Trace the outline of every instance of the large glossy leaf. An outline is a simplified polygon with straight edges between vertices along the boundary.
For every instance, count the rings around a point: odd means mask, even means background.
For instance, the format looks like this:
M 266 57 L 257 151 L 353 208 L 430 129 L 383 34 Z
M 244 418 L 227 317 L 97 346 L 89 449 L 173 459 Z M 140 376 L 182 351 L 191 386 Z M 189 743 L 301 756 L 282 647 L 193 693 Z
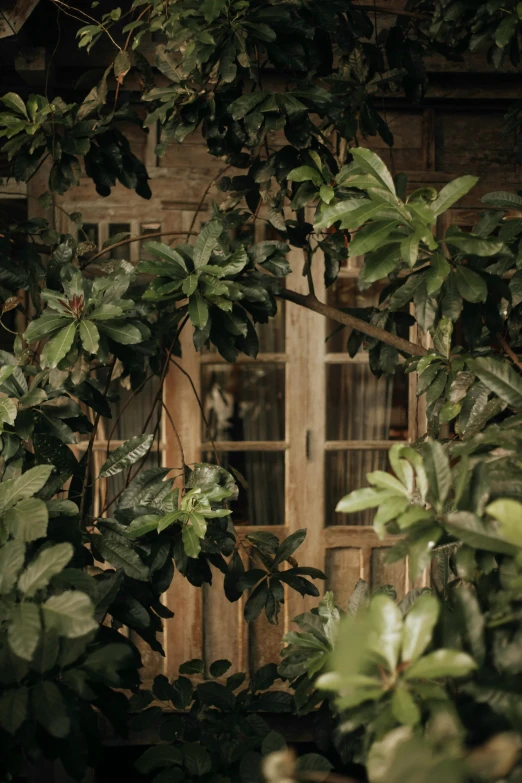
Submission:
M 499 361 L 490 357 L 482 357 L 477 359 L 469 360 L 468 365 L 471 369 L 489 389 L 496 393 L 499 397 L 517 410 L 522 412 L 522 378 L 506 361 Z
M 189 301 L 188 312 L 193 326 L 197 329 L 204 329 L 207 323 L 209 315 L 208 305 L 200 292 L 197 289 L 190 297 Z
M 355 162 L 365 172 L 373 176 L 393 194 L 395 194 L 395 185 L 391 174 L 381 159 L 377 154 L 366 148 L 355 148 L 350 150 Z
M 95 324 L 87 320 L 80 321 L 80 336 L 84 349 L 90 354 L 96 354 L 99 346 L 99 333 Z
M 52 596 L 46 600 L 42 606 L 43 617 L 47 630 L 54 630 L 59 634 L 68 638 L 78 638 L 97 628 L 97 623 L 94 618 L 94 606 L 88 595 L 77 590 L 67 590 L 60 594 Z
M 522 548 L 522 503 L 510 498 L 500 498 L 486 506 L 486 512 L 498 521 L 498 527 L 503 537 L 517 547 Z
M 475 186 L 478 181 L 478 177 L 466 175 L 454 180 L 446 185 L 439 193 L 437 197 L 430 206 L 436 216 L 440 215 L 452 206 L 456 202 L 465 195 Z
M 496 191 L 487 194 L 482 197 L 481 201 L 486 204 L 498 208 L 511 210 L 512 209 L 522 209 L 522 197 L 515 193 L 503 191 Z
M 99 321 L 99 330 L 116 342 L 124 345 L 141 343 L 143 339 L 142 334 L 138 328 L 132 324 L 121 321 L 113 320 Z
M 96 538 L 96 547 L 103 558 L 116 568 L 122 568 L 125 573 L 130 577 L 142 581 L 147 581 L 149 577 L 149 569 L 142 561 L 130 542 L 122 536 L 116 533 L 109 531 Z
M 439 614 L 439 604 L 436 598 L 431 595 L 426 594 L 420 596 L 415 602 L 413 606 L 408 613 L 404 621 L 404 629 L 402 645 L 402 660 L 412 662 L 418 659 L 424 652 L 432 639 L 433 630 L 437 621 Z
M 99 474 L 101 478 L 106 478 L 117 474 L 136 463 L 140 459 L 147 455 L 150 449 L 154 438 L 153 434 L 145 434 L 131 438 L 115 450 L 103 464 Z
M 62 571 L 70 561 L 73 555 L 73 547 L 69 542 L 64 542 L 42 549 L 38 554 L 30 563 L 21 575 L 18 581 L 18 589 L 27 597 L 31 597 L 39 590 L 47 586 L 51 578 Z
M 41 355 L 41 363 L 43 368 L 56 368 L 58 364 L 68 353 L 72 345 L 76 333 L 77 325 L 77 321 L 71 321 L 68 325 L 61 329 L 56 336 L 51 338 L 47 343 L 44 348 Z
M 213 251 L 218 244 L 218 240 L 223 231 L 223 225 L 217 221 L 211 221 L 200 230 L 198 237 L 194 246 L 194 253 L 193 258 L 196 269 L 207 264 Z
M 300 529 L 288 536 L 278 547 L 275 554 L 274 566 L 278 565 L 288 559 L 305 540 L 307 533 L 306 529 Z
M 449 677 L 461 677 L 466 676 L 477 668 L 477 664 L 468 654 L 454 650 L 446 649 L 440 649 L 421 658 L 414 663 L 405 671 L 405 680 L 420 679 L 435 679 Z

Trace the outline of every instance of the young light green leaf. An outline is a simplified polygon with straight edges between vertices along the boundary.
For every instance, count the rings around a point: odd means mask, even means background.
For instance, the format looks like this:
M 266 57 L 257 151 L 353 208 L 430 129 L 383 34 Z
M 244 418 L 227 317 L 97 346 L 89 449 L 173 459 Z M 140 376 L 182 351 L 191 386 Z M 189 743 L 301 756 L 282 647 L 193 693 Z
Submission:
M 486 512 L 497 520 L 499 525 L 499 529 L 503 537 L 518 547 L 522 548 L 522 529 L 521 525 L 522 517 L 522 503 L 510 498 L 500 498 L 486 506 Z
M 67 566 L 73 555 L 73 548 L 70 543 L 65 542 L 43 548 L 22 573 L 18 581 L 18 589 L 27 597 L 31 597 L 39 590 L 46 587 L 52 577 L 60 572 Z
M 465 195 L 475 186 L 478 181 L 478 177 L 466 175 L 454 180 L 446 185 L 439 193 L 436 199 L 432 202 L 430 206 L 435 215 L 438 216 L 450 208 L 456 202 Z
M 24 117 L 28 120 L 29 118 L 27 112 L 26 107 L 21 97 L 17 94 L 13 92 L 9 92 L 4 95 L 0 97 L 0 101 L 4 103 L 7 108 Z
M 392 712 L 397 721 L 404 725 L 411 726 L 415 726 L 420 722 L 421 716 L 420 710 L 410 692 L 404 686 L 399 684 L 394 690 L 391 703 Z
M 372 222 L 356 233 L 349 243 L 349 256 L 353 257 L 367 253 L 374 250 L 383 244 L 393 229 L 397 227 L 397 220 L 383 220 Z
M 104 463 L 99 474 L 101 478 L 106 478 L 117 474 L 134 464 L 148 453 L 151 447 L 154 438 L 153 434 L 143 435 L 132 437 L 110 454 L 109 458 Z
M 317 187 L 321 187 L 324 183 L 323 178 L 319 171 L 311 166 L 304 165 L 290 171 L 286 178 L 290 181 L 299 182 L 312 181 Z

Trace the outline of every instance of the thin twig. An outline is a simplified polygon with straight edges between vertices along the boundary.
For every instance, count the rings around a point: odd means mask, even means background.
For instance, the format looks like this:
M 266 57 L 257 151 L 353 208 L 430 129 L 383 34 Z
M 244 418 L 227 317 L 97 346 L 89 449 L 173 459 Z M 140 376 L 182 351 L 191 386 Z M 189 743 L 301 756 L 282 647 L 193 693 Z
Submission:
M 56 5 L 67 15 L 68 15 L 85 25 L 85 20 L 93 22 L 105 32 L 113 44 L 121 51 L 121 48 L 112 36 L 107 28 L 95 18 L 86 13 L 81 9 L 69 5 L 61 0 L 50 0 Z M 84 15 L 84 20 L 71 13 L 71 10 Z
M 209 182 L 202 195 L 199 203 L 193 216 L 189 229 L 187 233 L 187 239 L 192 233 L 198 216 L 204 204 L 204 202 L 209 192 L 212 187 L 225 172 L 229 170 L 233 166 L 228 165 L 221 170 L 220 170 L 214 179 Z
M 221 467 L 219 456 L 215 444 L 215 442 L 212 435 L 210 426 L 205 414 L 203 405 L 191 376 L 171 355 L 170 360 L 188 379 L 198 404 L 206 430 L 207 435 L 211 443 L 217 465 Z
M 174 422 L 171 414 L 163 400 L 161 400 L 161 405 L 165 412 L 174 432 L 178 445 L 180 452 L 181 459 L 182 463 L 182 478 L 183 490 L 185 490 L 185 473 L 186 465 L 182 443 L 176 426 Z
M 193 231 L 185 232 L 176 231 L 174 232 L 163 232 L 153 232 L 125 239 L 106 247 L 80 265 L 80 269 L 84 269 L 89 265 L 107 253 L 114 249 L 134 242 L 146 240 L 154 237 L 171 236 L 187 236 L 194 235 Z

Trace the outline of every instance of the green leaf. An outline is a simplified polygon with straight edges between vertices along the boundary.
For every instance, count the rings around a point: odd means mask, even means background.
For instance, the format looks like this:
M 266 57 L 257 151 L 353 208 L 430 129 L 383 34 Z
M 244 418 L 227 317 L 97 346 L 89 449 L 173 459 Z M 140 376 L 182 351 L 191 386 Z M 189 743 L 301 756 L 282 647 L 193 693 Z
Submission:
M 80 336 L 84 349 L 90 354 L 95 354 L 98 352 L 99 344 L 99 332 L 95 324 L 88 320 L 82 320 L 80 323 Z
M 445 238 L 445 242 L 449 245 L 456 247 L 462 252 L 485 257 L 493 256 L 501 252 L 505 247 L 504 243 L 499 239 L 493 238 L 481 238 L 465 232 L 458 233 L 453 231 L 448 231 Z
M 368 488 L 364 488 L 354 491 L 340 500 L 337 505 L 335 511 L 341 513 L 351 513 L 376 507 L 384 503 L 397 496 L 397 492 Z
M 140 537 L 153 530 L 159 530 L 159 525 L 162 518 L 156 514 L 147 514 L 140 516 L 131 522 L 131 524 L 125 529 L 125 534 L 128 538 L 135 539 Z
M 353 257 L 367 253 L 377 248 L 384 243 L 392 230 L 397 227 L 397 220 L 384 220 L 373 222 L 367 225 L 356 234 L 351 240 L 349 246 L 349 256 Z
M 306 529 L 299 529 L 287 537 L 277 548 L 273 565 L 276 566 L 287 560 L 297 549 L 303 542 L 305 540 L 307 533 Z
M 104 320 L 100 322 L 99 329 L 110 338 L 116 342 L 124 345 L 131 344 L 137 344 L 143 341 L 142 334 L 138 328 L 132 324 L 121 321 Z
M 421 713 L 410 692 L 403 686 L 399 684 L 396 688 L 393 693 L 391 704 L 393 714 L 397 721 L 404 725 L 411 726 L 417 725 L 420 721 L 421 717 Z
M 72 545 L 66 541 L 55 545 L 47 547 L 41 550 L 36 557 L 27 567 L 18 580 L 18 589 L 27 597 L 31 597 L 39 590 L 47 586 L 51 578 L 62 571 L 70 561 L 74 552 Z
M 432 503 L 441 512 L 447 498 L 452 484 L 451 471 L 448 458 L 441 444 L 437 441 L 430 440 L 423 445 L 423 452 L 424 464 L 428 481 L 429 488 L 428 493 Z
M 54 595 L 47 599 L 42 606 L 42 610 L 45 624 L 47 630 L 54 630 L 59 634 L 68 638 L 76 638 L 81 637 L 98 627 L 97 623 L 94 618 L 94 606 L 88 595 L 77 590 L 68 590 L 58 595 Z
M 13 92 L 9 92 L 4 95 L 0 97 L 0 101 L 4 103 L 7 107 L 16 113 L 24 117 L 28 120 L 29 118 L 27 112 L 26 107 L 21 97 L 17 94 Z
M 193 258 L 195 269 L 207 264 L 213 251 L 218 244 L 218 240 L 223 231 L 223 225 L 219 222 L 214 220 L 205 225 L 201 230 L 194 246 L 194 251 Z
M 104 463 L 99 473 L 100 478 L 106 478 L 117 474 L 136 463 L 140 459 L 147 455 L 150 450 L 154 438 L 153 434 L 135 436 L 127 441 L 110 454 L 109 458 Z
M 481 199 L 481 201 L 486 204 L 495 207 L 509 210 L 522 208 L 522 196 L 508 191 L 497 191 L 486 194 Z
M 304 165 L 290 171 L 286 178 L 290 181 L 301 182 L 312 181 L 317 187 L 321 187 L 324 183 L 323 178 L 319 171 L 311 166 Z
M 25 545 L 20 541 L 9 541 L 0 548 L 0 595 L 10 592 L 13 588 L 16 582 L 17 577 L 24 564 L 25 556 Z
M 393 178 L 389 171 L 379 156 L 370 150 L 365 148 L 355 148 L 350 150 L 356 164 L 365 172 L 372 175 L 393 194 L 395 195 L 395 187 Z
M 77 325 L 77 321 L 71 321 L 69 324 L 59 331 L 57 335 L 49 340 L 45 346 L 41 354 L 41 367 L 53 369 L 57 367 L 58 363 L 66 356 L 70 349 L 74 340 L 76 333 Z
M 211 676 L 217 678 L 222 676 L 229 670 L 231 666 L 231 662 L 225 659 L 215 660 L 209 667 L 209 672 Z
M 105 532 L 100 537 L 96 536 L 95 540 L 97 549 L 103 558 L 116 568 L 122 568 L 127 576 L 142 581 L 147 581 L 149 578 L 149 569 L 142 561 L 128 540 L 122 536 L 111 531 Z
M 203 660 L 199 659 L 193 659 L 184 662 L 180 665 L 179 670 L 180 674 L 195 675 L 203 674 L 205 667 Z
M 267 93 L 263 91 L 244 94 L 230 104 L 228 110 L 233 120 L 239 120 L 243 118 L 251 111 L 257 107 L 267 97 Z
M 480 379 L 489 389 L 496 393 L 499 397 L 518 411 L 522 411 L 522 378 L 506 361 L 498 361 L 490 357 L 482 357 L 476 359 L 468 360 L 468 366 Z
M 436 679 L 446 677 L 465 677 L 477 668 L 477 664 L 468 654 L 454 650 L 446 649 L 440 649 L 421 658 L 407 668 L 404 675 L 406 680 L 419 679 Z
M 268 581 L 265 579 L 253 590 L 245 604 L 244 611 L 244 617 L 247 622 L 252 622 L 257 618 L 265 606 L 268 595 Z
M 127 74 L 131 67 L 131 61 L 130 56 L 128 52 L 122 49 L 120 49 L 114 61 L 114 73 L 117 79 L 121 83 L 123 77 Z
M 50 735 L 56 738 L 63 739 L 70 733 L 70 719 L 68 715 L 66 705 L 62 695 L 57 685 L 51 681 L 41 681 L 35 685 L 31 692 L 31 706 L 37 720 Z
M 182 282 L 182 290 L 184 294 L 188 297 L 190 297 L 198 287 L 198 276 L 195 274 L 191 274 Z
M 169 768 L 175 765 L 182 765 L 183 761 L 183 755 L 180 748 L 169 745 L 156 745 L 146 750 L 135 763 L 136 770 L 143 775 L 149 775 L 156 770 L 167 767 Z
M 196 290 L 189 299 L 188 312 L 193 326 L 198 329 L 204 329 L 207 323 L 209 315 L 208 305 L 199 290 Z
M 445 526 L 449 533 L 460 539 L 466 544 L 476 549 L 482 549 L 490 552 L 510 555 L 515 556 L 518 552 L 518 548 L 512 543 L 504 538 L 500 531 L 495 528 L 493 524 L 485 524 L 473 513 L 463 511 L 449 514 L 446 519 Z
M 416 289 L 414 294 L 415 314 L 417 320 L 422 330 L 426 333 L 431 329 L 435 321 L 438 303 L 436 297 L 428 295 L 426 282 L 424 280 Z
M 0 422 L 6 423 L 12 426 L 15 422 L 18 410 L 17 405 L 14 399 L 8 398 L 0 398 Z
M 38 606 L 34 603 L 24 602 L 16 606 L 8 630 L 8 639 L 9 645 L 14 654 L 24 660 L 31 660 L 38 644 L 41 628 L 40 611 Z
M 439 605 L 437 599 L 431 595 L 426 594 L 420 596 L 416 601 L 404 620 L 404 628 L 402 646 L 402 660 L 405 662 L 412 662 L 418 659 L 425 651 L 432 639 L 433 630 L 437 622 L 439 615 Z
M 204 746 L 193 742 L 184 742 L 183 746 L 184 758 L 184 764 L 189 774 L 198 777 L 205 775 L 211 771 L 212 767 L 212 763 L 210 755 Z
M 364 265 L 359 276 L 359 282 L 362 289 L 362 284 L 369 284 L 385 278 L 394 270 L 399 260 L 399 254 L 396 246 L 387 246 L 373 253 L 365 258 Z
M 182 530 L 182 539 L 185 551 L 188 557 L 197 558 L 201 550 L 201 539 L 205 536 L 207 524 L 205 518 L 199 514 L 193 512 L 189 514 L 189 518 Z
M 330 772 L 333 768 L 333 764 L 327 759 L 318 753 L 307 753 L 298 757 L 296 765 L 297 774 L 296 779 L 300 780 L 301 773 L 305 773 L 302 777 L 306 779 L 306 773 L 314 773 L 310 776 L 315 781 L 327 780 Z
M 45 502 L 36 498 L 28 498 L 19 502 L 6 513 L 5 520 L 13 537 L 18 540 L 26 542 L 34 541 L 45 536 L 47 532 L 48 520 L 48 511 Z
M 24 686 L 7 689 L 0 698 L 0 726 L 10 734 L 14 735 L 26 719 L 27 714 L 28 696 L 28 689 Z
M 46 313 L 38 319 L 31 321 L 23 336 L 28 343 L 34 343 L 56 332 L 60 329 L 71 323 L 71 319 L 62 316 L 55 313 Z
M 46 483 L 53 469 L 53 465 L 41 465 L 30 469 L 16 479 L 4 481 L 0 485 L 0 513 L 18 503 L 19 501 L 30 497 L 42 489 Z
M 502 19 L 495 31 L 495 43 L 500 48 L 504 48 L 510 42 L 516 31 L 518 23 L 518 15 L 513 14 L 509 14 Z
M 522 548 L 522 529 L 521 525 L 522 515 L 522 503 L 510 498 L 500 498 L 486 506 L 486 512 L 497 520 L 499 529 L 503 538 L 512 543 L 516 546 Z
M 394 672 L 397 665 L 403 630 L 403 621 L 401 612 L 393 600 L 385 595 L 376 595 L 370 603 L 369 614 L 374 634 L 371 640 L 371 649 L 386 660 L 390 672 Z
M 456 202 L 470 191 L 478 183 L 478 177 L 466 175 L 454 180 L 446 185 L 439 193 L 436 199 L 431 203 L 430 208 L 437 217 L 447 210 Z
M 454 276 L 458 291 L 464 300 L 475 303 L 485 301 L 487 297 L 487 285 L 480 275 L 473 271 L 461 265 L 456 267 Z

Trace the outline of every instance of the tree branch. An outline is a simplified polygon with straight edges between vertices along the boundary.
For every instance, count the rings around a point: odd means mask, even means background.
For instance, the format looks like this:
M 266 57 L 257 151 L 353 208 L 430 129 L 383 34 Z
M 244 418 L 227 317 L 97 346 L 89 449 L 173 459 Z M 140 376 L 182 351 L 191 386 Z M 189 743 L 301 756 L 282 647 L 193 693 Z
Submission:
M 183 232 L 179 231 L 171 232 L 164 232 L 160 231 L 158 232 L 153 232 L 135 237 L 130 237 L 113 244 L 104 248 L 93 256 L 86 260 L 84 263 L 80 264 L 80 269 L 84 269 L 93 262 L 112 250 L 118 247 L 126 245 L 134 242 L 147 240 L 155 237 L 172 236 L 189 236 L 194 234 L 194 232 Z
M 307 308 L 337 322 L 345 325 L 394 347 L 398 350 L 413 356 L 426 355 L 427 351 L 425 347 L 408 341 L 381 328 L 321 302 L 313 296 L 301 294 L 288 289 L 282 289 L 279 296 L 284 299 Z

